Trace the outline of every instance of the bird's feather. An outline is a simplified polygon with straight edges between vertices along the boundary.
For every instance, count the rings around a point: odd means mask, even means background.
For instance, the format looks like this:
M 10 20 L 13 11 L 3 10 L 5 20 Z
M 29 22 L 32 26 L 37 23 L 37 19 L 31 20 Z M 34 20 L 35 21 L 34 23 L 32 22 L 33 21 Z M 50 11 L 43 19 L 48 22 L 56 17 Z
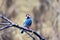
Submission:
M 32 19 L 30 17 L 29 19 L 25 19 L 23 23 L 24 27 L 28 27 L 31 26 L 32 22 Z

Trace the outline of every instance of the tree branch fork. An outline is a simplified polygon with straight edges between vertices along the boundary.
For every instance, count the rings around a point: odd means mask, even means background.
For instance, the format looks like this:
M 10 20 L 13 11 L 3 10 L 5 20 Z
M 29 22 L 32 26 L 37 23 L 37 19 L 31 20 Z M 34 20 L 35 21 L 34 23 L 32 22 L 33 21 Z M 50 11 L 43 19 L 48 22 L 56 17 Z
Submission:
M 0 23 L 0 25 L 5 25 L 7 26 L 5 26 L 1 28 L 0 27 L 0 31 L 11 27 L 15 27 L 21 30 L 23 30 L 21 29 L 25 30 L 26 33 L 34 40 L 36 39 L 33 37 L 31 37 L 33 36 L 26 32 L 31 32 L 32 34 L 32 31 L 34 35 L 35 34 L 39 39 L 40 40 L 45 40 L 45 39 L 41 37 L 38 33 L 32 30 L 27 29 L 18 25 L 14 23 L 4 16 L 3 17 L 0 13 L 0 18 L 4 19 L 5 20 L 9 22 L 7 23 Z M 6 24 L 7 24 L 8 25 L 6 25 Z

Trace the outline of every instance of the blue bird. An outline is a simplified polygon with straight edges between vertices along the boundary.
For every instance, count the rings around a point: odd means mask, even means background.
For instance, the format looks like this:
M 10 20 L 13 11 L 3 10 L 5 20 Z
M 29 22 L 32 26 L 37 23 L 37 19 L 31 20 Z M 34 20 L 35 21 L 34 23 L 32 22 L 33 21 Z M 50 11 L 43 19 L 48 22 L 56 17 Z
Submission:
M 30 28 L 32 24 L 32 20 L 29 14 L 26 14 L 26 18 L 23 23 L 23 26 L 28 29 Z M 22 33 L 26 30 L 22 30 L 21 33 Z

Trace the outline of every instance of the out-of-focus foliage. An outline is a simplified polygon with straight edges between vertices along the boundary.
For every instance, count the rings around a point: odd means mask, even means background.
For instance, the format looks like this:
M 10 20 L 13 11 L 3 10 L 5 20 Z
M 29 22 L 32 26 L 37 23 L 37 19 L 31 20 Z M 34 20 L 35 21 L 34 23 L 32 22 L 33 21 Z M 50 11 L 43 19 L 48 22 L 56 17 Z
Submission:
M 58 25 L 59 22 L 58 19 L 56 19 L 60 16 L 58 14 L 57 16 L 57 11 L 55 11 L 60 9 L 60 5 L 58 4 L 60 4 L 60 0 L 48 0 L 50 3 L 51 4 L 46 4 L 48 5 L 44 4 L 45 10 L 43 11 L 40 10 L 41 8 L 40 9 L 41 5 L 40 7 L 41 1 L 41 0 L 13 0 L 13 3 L 9 6 L 11 7 L 7 7 L 6 2 L 8 0 L 0 0 L 0 12 L 2 12 L 4 16 L 5 16 L 11 20 L 12 21 L 22 26 L 23 26 L 23 21 L 25 18 L 25 14 L 28 13 L 30 14 L 33 20 L 32 29 L 33 29 L 40 34 L 47 40 L 59 40 L 60 38 L 60 34 L 59 36 L 60 32 L 59 33 L 60 29 L 59 25 L 60 27 L 59 23 Z M 10 28 L 6 29 L 2 31 L 0 31 L 0 40 L 30 40 L 32 39 L 27 37 L 29 36 L 25 33 L 23 34 L 21 34 L 19 29 L 15 28 Z M 44 1 L 46 1 L 46 0 L 42 0 Z M 58 22 L 57 24 L 57 20 Z M 57 1 L 58 1 L 58 2 L 57 3 Z M 2 5 L 1 6 L 1 4 L 2 4 Z M 48 8 L 49 8 L 49 9 L 48 10 Z M 36 13 L 36 14 L 35 15 L 35 13 Z
M 31 1 L 31 0 L 13 0 L 14 3 L 11 4 L 11 6 L 9 8 L 6 8 L 6 2 L 7 0 L 0 0 L 0 4 L 3 4 L 2 6 L 0 5 L 1 8 L 0 8 L 1 12 L 3 12 L 3 15 L 7 17 L 14 22 L 20 25 L 23 26 L 23 21 L 25 19 L 25 14 L 28 13 L 31 15 L 31 17 L 34 17 L 32 16 L 32 9 L 35 4 L 34 3 L 36 2 L 36 0 Z M 0 31 L 0 33 L 1 35 L 0 35 L 0 40 L 28 40 L 29 39 L 31 40 L 31 38 L 28 38 L 28 35 L 24 33 L 24 34 L 22 34 L 20 33 L 20 30 L 15 28 L 10 28 L 2 31 Z M 12 13 L 14 9 L 16 12 L 17 13 L 15 17 L 13 17 L 15 15 Z M 10 15 L 8 16 L 8 15 Z M 12 15 L 12 16 L 11 15 Z M 10 17 L 10 18 L 9 17 Z M 13 17 L 13 18 L 12 17 Z

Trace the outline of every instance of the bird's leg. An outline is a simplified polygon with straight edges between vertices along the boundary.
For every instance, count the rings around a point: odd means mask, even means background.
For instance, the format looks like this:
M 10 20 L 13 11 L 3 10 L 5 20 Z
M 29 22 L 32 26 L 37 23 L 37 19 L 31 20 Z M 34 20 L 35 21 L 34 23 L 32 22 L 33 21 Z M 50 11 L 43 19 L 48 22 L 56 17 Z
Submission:
M 32 30 L 31 36 L 32 34 L 33 36 L 33 31 L 31 27 L 27 27 L 28 30 Z
M 31 27 L 27 27 L 28 30 L 32 30 L 32 28 Z

